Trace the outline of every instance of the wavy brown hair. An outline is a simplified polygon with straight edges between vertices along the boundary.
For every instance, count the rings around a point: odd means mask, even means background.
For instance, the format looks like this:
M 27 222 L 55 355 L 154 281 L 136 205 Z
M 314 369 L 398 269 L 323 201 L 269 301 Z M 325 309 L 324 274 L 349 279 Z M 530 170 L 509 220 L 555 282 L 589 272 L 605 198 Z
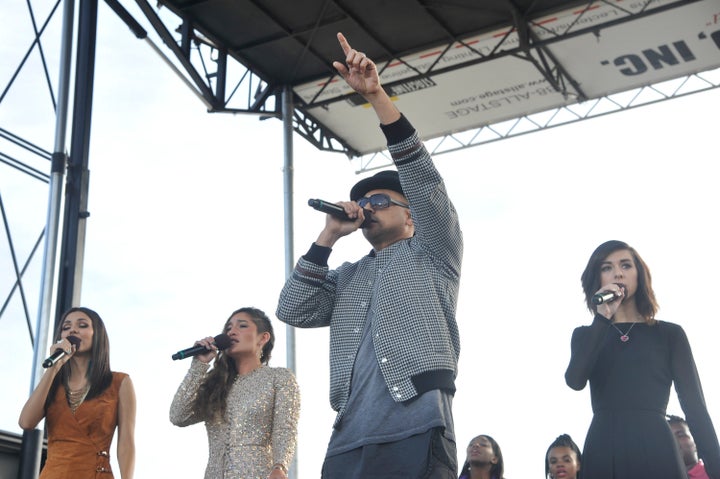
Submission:
M 220 350 L 214 361 L 212 369 L 208 372 L 200 386 L 193 404 L 193 409 L 196 414 L 212 422 L 223 422 L 227 407 L 227 398 L 229 391 L 237 376 L 237 372 L 234 360 Z M 251 307 L 244 307 L 235 311 L 230 315 L 223 328 L 223 332 L 226 331 L 232 317 L 240 313 L 248 314 L 256 326 L 259 334 L 269 332 L 270 338 L 263 347 L 260 360 L 262 364 L 268 365 L 275 340 L 273 328 L 269 318 L 262 310 Z
M 649 268 L 634 248 L 624 242 L 616 240 L 610 240 L 598 246 L 592 254 L 581 276 L 581 281 L 587 306 L 591 313 L 596 314 L 596 306 L 592 301 L 592 296 L 601 288 L 601 278 L 600 271 L 603 263 L 610 254 L 622 250 L 627 250 L 633 259 L 634 265 L 637 270 L 638 282 L 637 290 L 635 294 L 635 300 L 638 311 L 644 319 L 647 324 L 655 324 L 655 315 L 659 308 L 652 287 L 652 280 Z
M 53 339 L 54 343 L 61 339 L 63 324 L 68 315 L 74 312 L 83 312 L 91 321 L 93 329 L 93 335 L 90 359 L 87 372 L 87 378 L 90 388 L 84 400 L 89 400 L 102 394 L 112 383 L 112 372 L 110 368 L 109 353 L 109 340 L 104 323 L 99 314 L 93 310 L 86 307 L 73 307 L 66 311 L 57 324 Z M 66 362 L 54 379 L 45 402 L 45 410 L 53 400 L 60 383 L 66 388 L 71 375 L 70 362 Z

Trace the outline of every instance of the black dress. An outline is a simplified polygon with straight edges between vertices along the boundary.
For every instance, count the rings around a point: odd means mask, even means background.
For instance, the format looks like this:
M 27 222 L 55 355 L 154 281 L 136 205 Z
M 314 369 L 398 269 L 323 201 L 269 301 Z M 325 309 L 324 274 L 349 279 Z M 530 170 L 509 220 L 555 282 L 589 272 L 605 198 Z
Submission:
M 570 363 L 565 375 L 568 386 L 579 391 L 590 381 L 593 418 L 587 434 L 583 451 L 582 479 L 685 479 L 687 474 L 673 435 L 665 417 L 671 387 L 674 382 L 679 401 L 709 476 L 713 479 L 720 479 L 720 448 L 714 428 L 706 407 L 700 381 L 686 334 L 679 325 L 661 321 L 653 325 L 642 323 L 619 323 L 615 325 L 624 333 L 633 325 L 626 342 L 621 341 L 621 334 L 604 316 L 596 315 L 591 325 L 575 328 L 572 338 Z

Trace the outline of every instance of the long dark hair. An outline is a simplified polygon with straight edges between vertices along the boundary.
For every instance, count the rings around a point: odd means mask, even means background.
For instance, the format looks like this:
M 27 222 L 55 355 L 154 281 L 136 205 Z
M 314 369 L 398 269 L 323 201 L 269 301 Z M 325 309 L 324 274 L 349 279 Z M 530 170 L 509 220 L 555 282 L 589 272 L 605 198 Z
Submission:
M 552 449 L 558 447 L 567 447 L 574 451 L 576 455 L 578 464 L 582 465 L 582 455 L 580 450 L 576 443 L 572 439 L 570 435 L 566 434 L 562 434 L 555 439 L 549 446 L 545 455 L 545 474 L 546 478 L 550 479 L 550 473 L 549 454 Z M 579 469 L 576 474 L 576 479 L 581 479 L 581 472 Z
M 493 464 L 490 470 L 490 477 L 493 479 L 504 479 L 504 462 L 500 446 L 490 435 L 479 435 L 478 437 L 482 437 L 488 440 L 491 444 L 493 450 L 493 454 L 498 458 L 497 464 Z M 466 460 L 460 472 L 459 479 L 470 479 L 470 463 Z
M 90 388 L 84 400 L 89 400 L 102 394 L 112 383 L 112 372 L 110 368 L 109 353 L 109 338 L 103 321 L 98 313 L 86 307 L 73 307 L 65 312 L 58 323 L 52 340 L 56 342 L 61 339 L 63 324 L 68 315 L 74 312 L 80 312 L 86 315 L 91 321 L 93 329 L 93 335 L 91 351 L 91 358 L 88 365 L 87 378 Z M 58 387 L 61 383 L 67 388 L 71 373 L 69 362 L 63 365 L 54 379 L 45 402 L 45 410 L 54 399 Z
M 636 250 L 623 241 L 611 240 L 599 245 L 592 254 L 581 277 L 581 281 L 588 309 L 591 313 L 596 314 L 596 306 L 592 301 L 592 297 L 601 287 L 600 271 L 602 264 L 610 254 L 620 250 L 628 250 L 631 255 L 638 273 L 638 283 L 635 300 L 638 311 L 647 323 L 652 325 L 655 321 L 655 315 L 659 308 L 652 287 L 652 278 L 648 267 Z
M 229 391 L 237 375 L 235 361 L 229 356 L 220 351 L 214 361 L 212 369 L 208 373 L 199 387 L 193 406 L 195 413 L 209 421 L 218 422 L 222 421 L 225 416 Z M 244 313 L 250 316 L 259 334 L 269 332 L 270 338 L 263 347 L 260 359 L 261 363 L 267 365 L 270 359 L 275 340 L 274 331 L 269 318 L 262 310 L 251 307 L 244 307 L 233 312 L 225 323 L 223 331 L 225 331 L 232 317 L 240 313 Z

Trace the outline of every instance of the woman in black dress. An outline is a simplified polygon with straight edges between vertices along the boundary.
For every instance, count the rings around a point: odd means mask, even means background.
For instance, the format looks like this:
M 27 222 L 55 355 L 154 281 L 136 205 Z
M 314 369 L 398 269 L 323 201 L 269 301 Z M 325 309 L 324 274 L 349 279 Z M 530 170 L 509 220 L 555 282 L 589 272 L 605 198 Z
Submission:
M 711 479 L 720 479 L 720 448 L 714 428 L 706 407 L 700 381 L 689 343 L 684 331 L 679 325 L 654 319 L 658 306 L 653 293 L 650 273 L 645 263 L 633 248 L 621 241 L 608 241 L 597 248 L 590 258 L 581 278 L 588 308 L 594 315 L 592 325 L 575 328 L 572 337 L 570 362 L 565 375 L 568 386 L 581 391 L 589 380 L 594 414 L 583 449 L 583 479 L 686 479 L 685 468 L 671 431 L 665 420 L 665 414 L 673 382 L 680 403 Z

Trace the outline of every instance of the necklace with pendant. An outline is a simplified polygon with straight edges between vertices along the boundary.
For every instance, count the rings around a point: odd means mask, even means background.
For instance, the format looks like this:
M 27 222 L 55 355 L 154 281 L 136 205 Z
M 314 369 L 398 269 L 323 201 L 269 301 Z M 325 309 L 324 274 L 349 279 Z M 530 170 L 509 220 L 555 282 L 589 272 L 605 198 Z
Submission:
M 66 390 L 66 397 L 69 405 L 74 415 L 80 405 L 84 400 L 88 393 L 90 388 L 90 384 L 87 384 L 85 387 L 78 390 L 72 390 L 68 387 Z
M 636 323 L 634 321 L 625 333 L 613 323 L 611 323 L 614 328 L 620 333 L 620 341 L 624 343 L 629 341 L 629 334 L 632 329 Z

